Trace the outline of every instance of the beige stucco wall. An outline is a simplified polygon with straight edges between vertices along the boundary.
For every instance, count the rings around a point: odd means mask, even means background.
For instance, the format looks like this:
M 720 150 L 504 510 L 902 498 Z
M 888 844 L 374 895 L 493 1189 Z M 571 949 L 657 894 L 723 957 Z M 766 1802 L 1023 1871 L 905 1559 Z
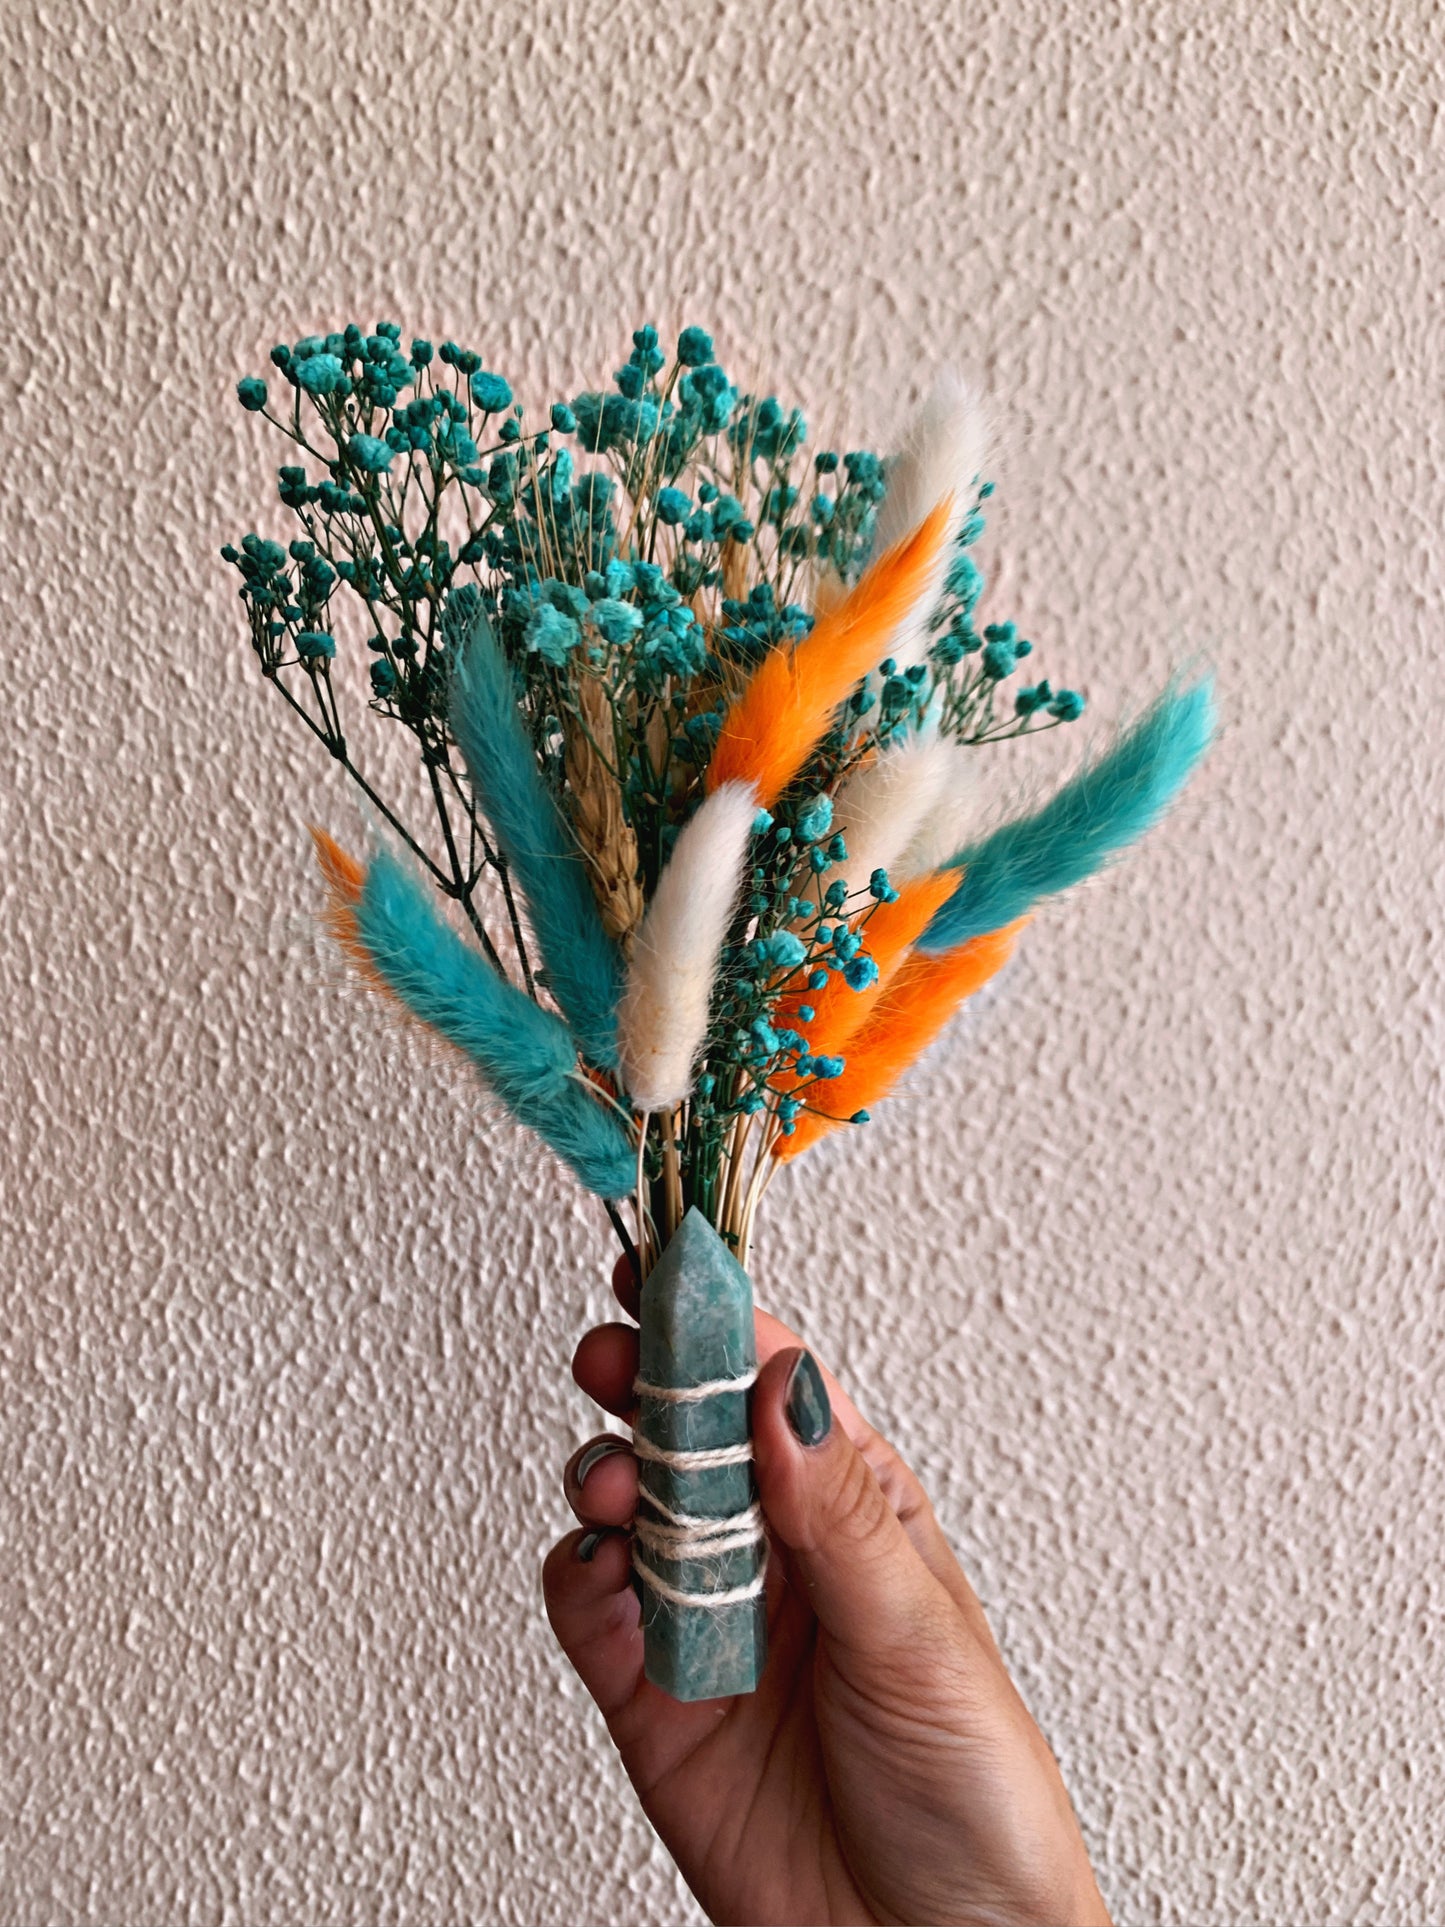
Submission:
M 849 444 L 886 436 L 946 353 L 987 378 L 1007 444 L 986 545 L 992 597 L 1106 719 L 1198 648 L 1218 663 L 1225 730 L 1198 790 L 1136 863 L 1040 917 L 1017 966 L 871 1129 L 776 1188 L 757 1261 L 760 1294 L 808 1335 L 922 1470 L 1072 1786 L 1107 1894 L 1124 1922 L 1438 1921 L 1445 1913 L 1441 1155 L 1442 748 L 1441 27 L 1430 5 L 721 0 L 550 6 L 11 0 L 0 14 L 0 689 L 0 1106 L 0 1921 L 670 1922 L 694 1917 L 544 1628 L 537 1565 L 565 1521 L 557 1470 L 594 1421 L 567 1374 L 575 1338 L 607 1305 L 602 1214 L 341 987 L 314 943 L 304 821 L 354 828 L 351 798 L 257 684 L 218 543 L 263 519 L 274 448 L 230 396 L 275 338 L 358 318 L 474 341 L 536 399 L 615 367 L 636 322 L 699 320 Z

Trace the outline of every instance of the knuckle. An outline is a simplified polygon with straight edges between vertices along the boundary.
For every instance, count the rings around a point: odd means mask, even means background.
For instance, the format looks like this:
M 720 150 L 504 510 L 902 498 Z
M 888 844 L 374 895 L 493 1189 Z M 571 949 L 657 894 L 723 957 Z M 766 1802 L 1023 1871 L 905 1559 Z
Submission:
M 842 1455 L 836 1482 L 826 1507 L 826 1529 L 831 1536 L 847 1540 L 855 1549 L 862 1549 L 879 1539 L 889 1520 L 889 1509 L 881 1487 L 872 1469 L 861 1453 L 854 1451 Z

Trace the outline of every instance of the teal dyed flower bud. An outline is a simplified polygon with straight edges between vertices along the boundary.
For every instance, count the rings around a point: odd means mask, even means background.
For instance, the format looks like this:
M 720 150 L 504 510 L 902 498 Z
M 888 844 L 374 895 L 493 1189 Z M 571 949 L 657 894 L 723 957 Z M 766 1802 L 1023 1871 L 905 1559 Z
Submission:
M 825 987 L 829 980 L 828 971 L 822 967 L 810 973 L 807 982 L 810 989 L 819 990 Z
M 945 580 L 946 590 L 958 600 L 965 609 L 971 609 L 978 601 L 983 591 L 985 580 L 983 574 L 971 557 L 965 553 L 960 553 L 949 567 Z
M 298 359 L 293 370 L 299 386 L 314 397 L 327 396 L 349 385 L 341 361 L 334 355 L 326 353 L 315 353 L 303 359 Z
M 664 525 L 675 526 L 684 521 L 690 512 L 692 505 L 689 496 L 681 490 L 674 487 L 666 487 L 659 491 L 655 503 L 657 518 Z
M 1083 714 L 1086 706 L 1085 698 L 1078 692 L 1070 689 L 1064 689 L 1059 691 L 1049 706 L 1050 714 L 1061 721 L 1068 722 L 1076 720 Z
M 265 381 L 258 377 L 246 376 L 237 383 L 237 395 L 242 407 L 249 412 L 257 412 L 265 408 L 268 393 Z
M 832 1056 L 813 1059 L 813 1074 L 820 1079 L 831 1080 L 841 1076 L 846 1067 L 846 1061 L 843 1057 Z
M 753 819 L 752 828 L 752 833 L 756 835 L 764 834 L 773 827 L 774 820 L 771 814 L 765 809 L 760 808 Z
M 499 375 L 480 369 L 470 377 L 469 390 L 473 402 L 487 414 L 498 413 L 510 406 L 512 399 L 512 391 L 508 382 Z
M 433 346 L 430 341 L 419 337 L 412 340 L 411 347 L 411 359 L 413 366 L 419 369 L 429 365 L 433 358 Z
M 826 836 L 831 828 L 833 815 L 832 798 L 821 792 L 808 800 L 797 813 L 796 822 L 797 834 L 806 841 L 815 842 Z
M 374 694 L 380 699 L 385 700 L 394 694 L 398 686 L 399 679 L 393 666 L 388 661 L 375 661 L 370 666 L 370 679 Z
M 679 337 L 677 348 L 677 358 L 680 364 L 686 367 L 696 368 L 712 361 L 714 350 L 713 338 L 699 326 L 688 326 L 683 329 Z
M 560 666 L 581 640 L 581 632 L 577 622 L 548 602 L 535 607 L 528 620 L 524 633 L 527 647 L 555 666 Z
M 886 868 L 878 867 L 871 873 L 869 887 L 870 894 L 879 902 L 895 902 L 897 893 L 892 890 Z
M 871 451 L 848 451 L 843 458 L 843 464 L 850 484 L 866 501 L 880 502 L 886 493 L 886 480 L 880 458 Z
M 591 622 L 606 642 L 614 646 L 620 646 L 630 639 L 642 625 L 642 612 L 634 605 L 610 596 L 593 604 L 590 613 Z
M 852 1114 L 849 1121 L 854 1124 L 860 1125 L 871 1121 L 869 1110 L 861 1109 Z
M 1015 713 L 1023 717 L 1031 715 L 1052 702 L 1053 692 L 1050 683 L 1046 679 L 1037 685 L 1025 686 L 1017 691 L 1014 698 Z
M 865 952 L 850 958 L 844 970 L 844 980 L 853 991 L 860 992 L 870 987 L 877 982 L 879 974 L 877 963 L 871 955 Z
M 809 1004 L 803 1004 L 798 1006 L 796 1013 L 800 1021 L 806 1024 L 812 1022 L 816 1015 L 815 1007 Z
M 817 453 L 814 458 L 814 466 L 817 473 L 824 474 L 836 472 L 839 465 L 839 457 L 835 451 L 823 450 Z
M 1016 652 L 1011 642 L 996 640 L 987 643 L 982 653 L 981 666 L 983 674 L 991 680 L 1001 680 L 1012 674 L 1017 665 Z
M 550 410 L 550 419 L 552 427 L 559 433 L 568 434 L 575 432 L 577 425 L 577 419 L 572 409 L 564 403 L 554 403 Z
M 547 578 L 540 585 L 540 594 L 555 608 L 579 621 L 584 620 L 589 612 L 589 601 L 584 591 L 576 585 L 554 578 Z
M 824 904 L 827 909 L 834 912 L 841 910 L 848 896 L 848 886 L 845 880 L 839 879 L 830 884 L 824 898 Z
M 630 564 L 632 575 L 632 584 L 649 603 L 661 599 L 665 606 L 675 606 L 680 598 L 665 585 L 662 568 L 655 564 L 642 559 Z
M 382 438 L 364 434 L 359 434 L 350 438 L 347 447 L 348 456 L 358 468 L 368 473 L 381 473 L 389 471 L 393 457 L 393 452 Z
M 806 952 L 802 941 L 793 932 L 779 932 L 768 940 L 772 962 L 780 968 L 794 968 L 803 962 Z
M 336 652 L 335 640 L 328 631 L 303 631 L 296 636 L 297 654 L 306 662 L 334 659 Z
M 656 375 L 666 364 L 666 356 L 660 349 L 657 329 L 649 324 L 633 332 L 633 349 L 629 362 L 647 376 Z
M 719 401 L 728 391 L 730 385 L 722 368 L 714 363 L 696 366 L 688 378 L 688 385 L 691 393 L 704 403 Z

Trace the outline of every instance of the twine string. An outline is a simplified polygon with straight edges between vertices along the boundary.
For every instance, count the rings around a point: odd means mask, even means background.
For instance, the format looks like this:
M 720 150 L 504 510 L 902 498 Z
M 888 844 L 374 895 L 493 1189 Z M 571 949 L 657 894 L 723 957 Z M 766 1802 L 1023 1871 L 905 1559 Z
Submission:
M 763 1593 L 768 1554 L 761 1507 L 755 1500 L 739 1511 L 718 1516 L 704 1515 L 673 1509 L 643 1485 L 639 1497 L 660 1516 L 655 1520 L 639 1515 L 634 1521 L 633 1567 L 649 1590 L 675 1606 L 715 1610 L 754 1599 Z M 705 1560 L 753 1547 L 761 1547 L 756 1576 L 740 1586 L 705 1592 L 685 1590 L 668 1583 L 647 1563 L 642 1550 L 673 1560 Z M 685 1473 L 748 1463 L 754 1458 L 752 1443 L 710 1448 L 668 1450 L 634 1433 L 634 1449 L 639 1459 Z M 660 1387 L 638 1377 L 632 1386 L 637 1395 L 672 1404 L 691 1403 L 729 1393 L 746 1392 L 758 1377 L 754 1368 L 737 1377 L 710 1380 L 687 1388 Z
M 744 1392 L 752 1387 L 758 1376 L 758 1369 L 754 1367 L 737 1377 L 713 1379 L 690 1386 L 677 1388 L 655 1385 L 638 1376 L 634 1379 L 632 1388 L 639 1397 L 648 1397 L 668 1403 L 683 1403 L 701 1400 L 728 1393 Z

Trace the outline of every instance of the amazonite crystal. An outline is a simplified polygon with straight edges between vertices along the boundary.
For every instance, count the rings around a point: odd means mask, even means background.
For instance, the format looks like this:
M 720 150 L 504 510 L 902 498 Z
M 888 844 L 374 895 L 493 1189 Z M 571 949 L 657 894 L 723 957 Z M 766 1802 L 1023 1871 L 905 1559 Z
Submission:
M 658 1588 L 696 1596 L 735 1593 L 755 1585 L 762 1570 L 762 1538 L 682 1556 L 638 1536 L 646 1677 L 678 1700 L 691 1701 L 749 1692 L 757 1686 L 766 1658 L 766 1609 L 762 1592 L 720 1605 L 680 1603 Z M 640 1374 L 642 1383 L 672 1392 L 745 1376 L 757 1365 L 751 1281 L 708 1221 L 692 1208 L 642 1286 Z M 683 1455 L 745 1445 L 749 1439 L 750 1393 L 738 1389 L 680 1401 L 642 1392 L 633 1436 L 641 1443 L 639 1519 L 667 1533 L 678 1529 L 668 1514 L 711 1520 L 739 1517 L 727 1539 L 748 1539 L 747 1511 L 758 1497 L 750 1459 L 714 1467 L 666 1463 L 644 1456 L 648 1445 Z

